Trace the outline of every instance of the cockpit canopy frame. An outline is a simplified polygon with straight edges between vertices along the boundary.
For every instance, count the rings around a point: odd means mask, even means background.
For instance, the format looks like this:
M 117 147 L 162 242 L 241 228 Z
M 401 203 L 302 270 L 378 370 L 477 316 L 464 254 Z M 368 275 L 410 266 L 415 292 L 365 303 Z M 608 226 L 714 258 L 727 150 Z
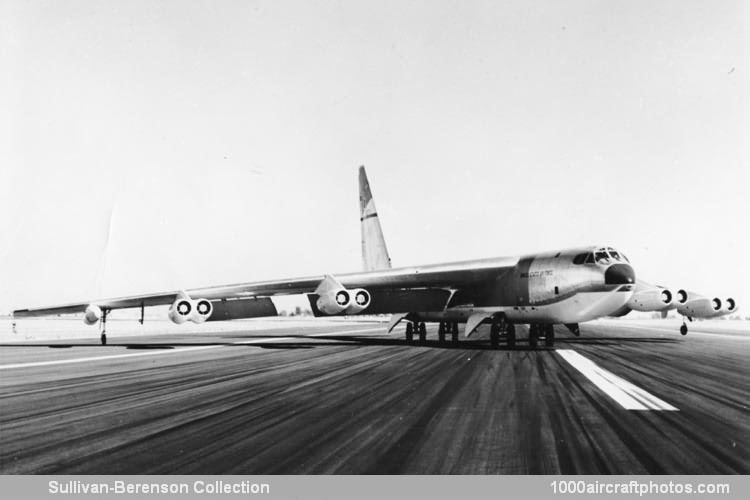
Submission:
M 618 251 L 611 247 L 601 247 L 593 251 L 580 253 L 574 256 L 573 260 L 573 264 L 577 265 L 590 264 L 601 264 L 606 265 L 618 262 L 630 263 L 629 259 L 621 252 Z

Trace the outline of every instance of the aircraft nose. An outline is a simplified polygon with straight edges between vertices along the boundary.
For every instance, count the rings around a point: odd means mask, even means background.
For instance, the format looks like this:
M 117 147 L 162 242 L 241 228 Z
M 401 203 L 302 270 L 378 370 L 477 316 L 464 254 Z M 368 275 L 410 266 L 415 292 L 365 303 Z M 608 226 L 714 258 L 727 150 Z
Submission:
M 605 284 L 611 285 L 626 284 L 631 284 L 635 283 L 635 271 L 629 264 L 612 264 L 605 272 Z

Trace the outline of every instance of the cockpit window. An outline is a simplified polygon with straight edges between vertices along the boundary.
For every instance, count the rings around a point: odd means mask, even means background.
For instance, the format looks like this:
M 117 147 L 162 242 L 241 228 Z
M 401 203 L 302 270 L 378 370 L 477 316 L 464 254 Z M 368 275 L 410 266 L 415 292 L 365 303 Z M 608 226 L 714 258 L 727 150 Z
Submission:
M 586 253 L 582 253 L 577 255 L 576 255 L 573 260 L 573 264 L 579 265 L 583 264 L 586 259 L 587 255 Z
M 585 263 L 589 264 L 593 264 L 594 262 L 594 255 L 593 253 L 589 253 L 586 257 Z
M 610 256 L 614 259 L 618 261 L 620 261 L 622 260 L 620 255 L 617 251 L 612 248 L 609 248 L 607 249 Z
M 609 260 L 609 256 L 606 251 L 597 251 L 595 256 L 596 258 L 596 262 L 599 263 L 607 263 Z

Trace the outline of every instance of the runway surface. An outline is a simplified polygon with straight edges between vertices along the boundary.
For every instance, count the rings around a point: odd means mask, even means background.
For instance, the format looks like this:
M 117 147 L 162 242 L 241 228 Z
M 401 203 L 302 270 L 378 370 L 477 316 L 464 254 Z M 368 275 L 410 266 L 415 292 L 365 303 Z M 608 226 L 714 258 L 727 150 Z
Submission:
M 516 350 L 489 350 L 486 332 L 457 346 L 437 344 L 435 329 L 430 328 L 426 345 L 407 345 L 401 333 L 387 336 L 383 323 L 310 324 L 230 332 L 205 327 L 204 334 L 110 337 L 110 345 L 98 346 L 98 338 L 58 341 L 5 343 L 0 348 L 0 473 L 137 474 L 141 473 L 272 474 L 322 473 L 509 474 L 750 474 L 750 334 L 696 327 L 684 338 L 672 326 L 654 321 L 647 326 L 618 322 L 583 325 L 580 339 L 558 328 L 556 347 L 530 350 L 522 340 Z

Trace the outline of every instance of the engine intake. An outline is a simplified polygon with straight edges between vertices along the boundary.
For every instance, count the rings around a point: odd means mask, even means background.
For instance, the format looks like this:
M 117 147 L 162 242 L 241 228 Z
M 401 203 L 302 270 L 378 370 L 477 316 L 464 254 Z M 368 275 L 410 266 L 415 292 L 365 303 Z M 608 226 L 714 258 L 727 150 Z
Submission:
M 346 314 L 357 314 L 365 309 L 370 305 L 371 301 L 371 295 L 367 290 L 363 289 L 356 289 L 352 291 L 354 299 L 349 307 L 345 311 Z
M 319 310 L 327 314 L 332 315 L 338 314 L 346 310 L 350 306 L 351 298 L 349 291 L 343 288 L 339 288 L 322 293 L 317 300 L 316 304 Z
M 213 311 L 212 303 L 208 300 L 204 299 L 200 299 L 194 302 L 194 306 L 193 313 L 190 319 L 193 323 L 199 324 L 205 322 L 211 315 Z
M 85 324 L 90 325 L 94 325 L 100 320 L 102 316 L 102 312 L 101 308 L 95 305 L 91 304 L 86 308 L 83 319 Z
M 169 309 L 168 316 L 171 321 L 176 324 L 182 324 L 191 319 L 191 315 L 193 311 L 193 302 L 188 298 L 178 298 Z
M 726 299 L 725 300 L 723 305 L 722 312 L 724 314 L 728 314 L 736 311 L 737 309 L 736 301 L 732 298 L 730 297 Z
M 718 315 L 722 308 L 722 301 L 718 298 L 697 297 L 689 300 L 683 305 L 678 306 L 678 311 L 682 314 L 690 317 L 701 318 L 709 318 Z
M 171 321 L 177 324 L 182 324 L 188 321 L 198 324 L 202 323 L 209 319 L 213 312 L 213 305 L 208 299 L 192 299 L 184 292 L 180 292 L 177 298 L 168 311 L 168 316 Z

